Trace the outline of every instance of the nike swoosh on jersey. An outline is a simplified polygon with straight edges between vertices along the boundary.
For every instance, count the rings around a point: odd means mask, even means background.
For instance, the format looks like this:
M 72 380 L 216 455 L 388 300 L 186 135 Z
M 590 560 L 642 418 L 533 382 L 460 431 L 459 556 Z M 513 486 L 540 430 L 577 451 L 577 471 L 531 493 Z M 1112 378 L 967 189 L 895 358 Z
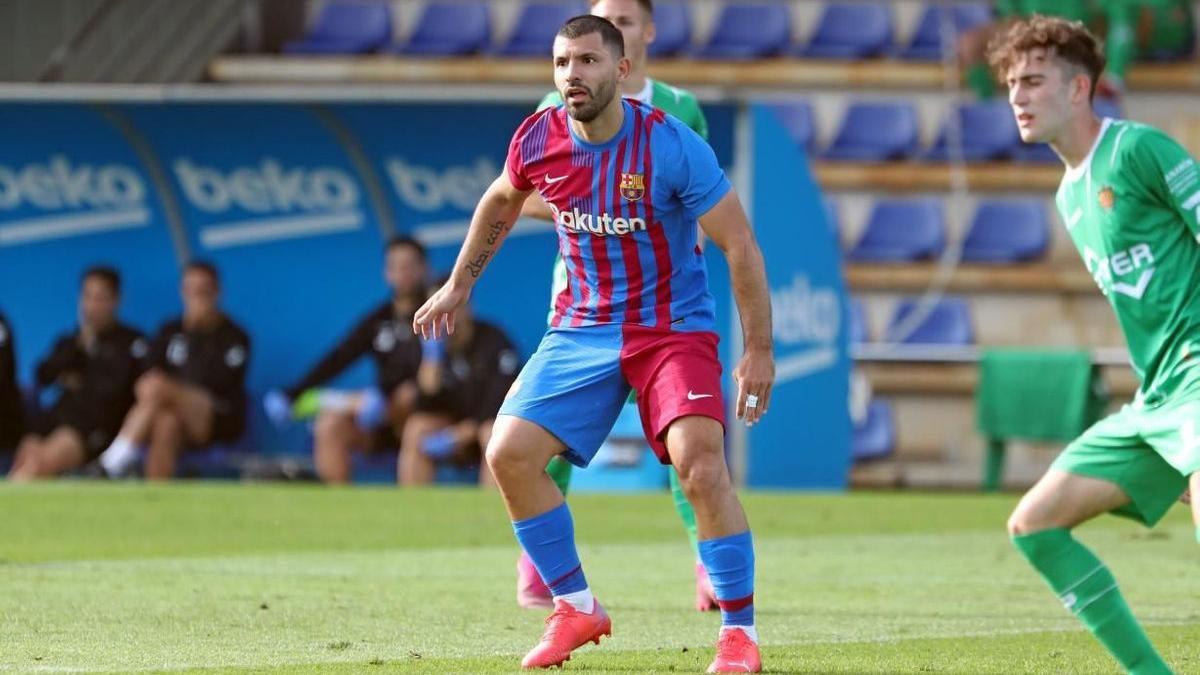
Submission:
M 565 175 L 557 177 L 552 177 L 547 173 L 545 176 L 545 183 L 550 184 L 554 184 L 562 181 L 568 178 L 568 175 Z
M 711 394 L 694 394 L 690 389 L 687 395 L 688 400 L 697 400 L 705 398 L 711 398 L 715 395 Z
M 1082 209 L 1076 209 L 1073 213 L 1069 214 L 1065 222 L 1067 229 L 1073 228 L 1079 221 L 1083 216 Z

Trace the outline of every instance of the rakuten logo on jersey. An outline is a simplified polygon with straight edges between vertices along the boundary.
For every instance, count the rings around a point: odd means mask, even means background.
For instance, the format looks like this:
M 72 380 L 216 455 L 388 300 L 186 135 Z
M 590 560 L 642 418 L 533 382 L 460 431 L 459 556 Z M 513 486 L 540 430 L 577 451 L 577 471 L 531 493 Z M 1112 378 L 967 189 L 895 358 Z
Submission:
M 329 166 L 285 166 L 277 159 L 265 157 L 255 166 L 240 166 L 227 171 L 198 163 L 187 157 L 175 160 L 171 165 L 185 199 L 199 211 L 220 216 L 231 211 L 249 212 L 257 217 L 232 222 L 225 220 L 203 224 L 198 235 L 202 244 L 210 249 L 259 244 L 272 241 L 302 238 L 356 230 L 362 226 L 364 215 L 359 207 L 361 190 L 354 177 L 342 169 Z
M 133 167 L 116 163 L 95 164 L 86 162 L 74 162 L 64 154 L 54 154 L 44 162 L 32 162 L 22 165 L 0 164 L 0 210 L 13 211 L 34 209 L 43 213 L 7 221 L 0 229 L 0 245 L 12 245 L 143 226 L 150 222 L 151 216 L 146 204 L 147 186 L 140 173 Z
M 481 156 L 471 165 L 451 166 L 442 171 L 425 166 L 409 163 L 399 158 L 388 159 L 384 165 L 393 188 L 404 203 L 417 211 L 436 212 L 448 206 L 463 211 L 472 212 L 485 191 L 501 170 L 492 160 Z
M 569 231 L 581 234 L 588 233 L 597 236 L 622 236 L 637 232 L 646 230 L 646 221 L 642 218 L 636 217 L 627 219 L 619 217 L 614 218 L 606 212 L 599 215 L 581 212 L 577 207 L 569 211 L 561 211 L 554 205 L 547 202 L 556 223 Z
M 172 166 L 186 199 L 200 210 L 217 213 L 236 208 L 256 213 L 300 211 L 329 211 L 350 209 L 358 205 L 360 193 L 356 180 L 343 171 L 333 167 L 284 167 L 277 159 L 265 158 L 256 166 L 238 167 L 226 173 L 214 167 L 199 165 L 186 157 L 173 162 Z

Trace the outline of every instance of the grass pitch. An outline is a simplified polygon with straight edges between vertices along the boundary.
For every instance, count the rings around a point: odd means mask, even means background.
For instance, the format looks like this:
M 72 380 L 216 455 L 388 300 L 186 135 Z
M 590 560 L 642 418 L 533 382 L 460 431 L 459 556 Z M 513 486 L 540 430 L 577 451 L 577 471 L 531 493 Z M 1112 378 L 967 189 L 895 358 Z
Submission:
M 541 633 L 543 613 L 517 609 L 513 596 L 516 547 L 497 495 L 478 491 L 187 484 L 156 486 L 65 482 L 0 488 L 0 671 L 451 672 L 510 672 Z M 1016 496 L 896 494 L 826 495 L 749 494 L 745 497 L 758 552 L 757 614 L 767 671 L 802 673 L 1116 673 L 1117 667 L 1010 547 L 1002 526 Z M 588 580 L 614 619 L 614 638 L 578 651 L 566 670 L 593 672 L 701 672 L 711 658 L 719 618 L 692 610 L 692 555 L 665 494 L 632 496 L 572 495 L 571 502 Z M 1109 563 L 1137 614 L 1177 672 L 1200 672 L 1200 617 L 1196 546 L 1185 508 L 1178 508 L 1153 533 L 1111 517 L 1081 529 L 1079 537 Z

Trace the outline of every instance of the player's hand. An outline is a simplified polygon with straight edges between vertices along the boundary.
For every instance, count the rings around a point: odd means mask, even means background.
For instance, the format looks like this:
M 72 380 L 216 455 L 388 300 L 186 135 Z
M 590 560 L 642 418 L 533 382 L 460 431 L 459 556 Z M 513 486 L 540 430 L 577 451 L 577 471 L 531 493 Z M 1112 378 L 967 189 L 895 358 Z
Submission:
M 426 340 L 439 338 L 444 335 L 454 334 L 454 316 L 457 309 L 465 305 L 469 297 L 469 290 L 457 289 L 451 280 L 436 291 L 417 311 L 414 316 L 413 327 L 414 333 L 421 335 Z
M 773 356 L 770 350 L 747 350 L 734 371 L 733 376 L 738 386 L 738 395 L 736 409 L 736 418 L 743 419 L 748 426 L 754 426 L 768 410 L 771 392 L 775 377 L 775 368 Z

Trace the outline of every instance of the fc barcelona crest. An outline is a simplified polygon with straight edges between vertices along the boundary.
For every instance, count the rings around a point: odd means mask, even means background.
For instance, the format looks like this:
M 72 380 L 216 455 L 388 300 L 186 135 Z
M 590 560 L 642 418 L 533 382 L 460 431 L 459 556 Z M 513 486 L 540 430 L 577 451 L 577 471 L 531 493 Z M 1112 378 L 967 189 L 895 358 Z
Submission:
M 1111 210 L 1115 203 L 1115 193 L 1112 187 L 1108 186 L 1104 186 L 1098 193 L 1098 201 L 1101 207 L 1107 210 Z
M 621 173 L 620 190 L 622 197 L 628 201 L 638 201 L 642 199 L 644 195 L 644 174 Z

